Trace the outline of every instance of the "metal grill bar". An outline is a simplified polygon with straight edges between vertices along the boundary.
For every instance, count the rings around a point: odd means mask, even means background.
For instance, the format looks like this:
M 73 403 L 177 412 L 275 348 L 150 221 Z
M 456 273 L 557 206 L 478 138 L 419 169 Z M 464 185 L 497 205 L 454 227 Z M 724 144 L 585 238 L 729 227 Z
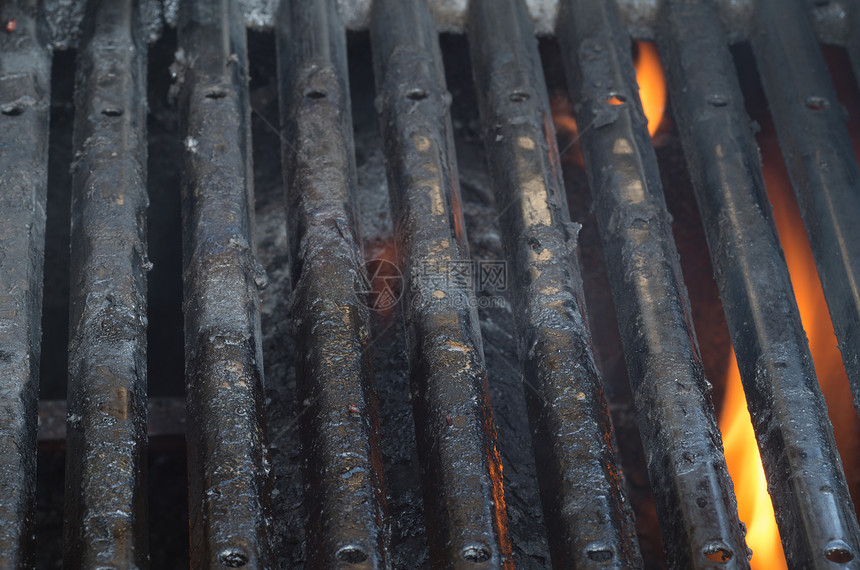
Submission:
M 283 3 L 277 24 L 281 114 L 283 125 L 283 159 L 295 294 L 292 309 L 299 360 L 297 367 L 299 401 L 308 403 L 303 411 L 303 448 L 307 460 L 306 483 L 310 522 L 306 532 L 308 563 L 313 567 L 333 567 L 341 563 L 363 563 L 373 568 L 387 566 L 387 525 L 377 431 L 378 425 L 366 347 L 368 337 L 368 310 L 362 300 L 361 252 L 353 232 L 356 178 L 344 31 L 334 0 L 298 0 Z
M 752 46 L 783 154 L 806 228 L 854 397 L 854 406 L 860 410 L 860 223 L 860 174 L 839 102 L 804 6 L 800 2 L 763 0 L 757 3 L 756 30 L 752 38 Z
M 146 44 L 136 37 L 137 19 L 132 0 L 89 2 L 87 24 L 78 58 L 74 142 L 76 160 L 73 164 L 70 287 L 70 322 L 66 481 L 64 533 L 64 563 L 71 567 L 139 567 L 148 564 L 147 514 L 144 479 L 146 468 L 146 274 L 148 267 L 146 248 L 146 210 L 148 203 L 146 184 Z
M 713 563 L 706 556 L 730 557 L 727 567 L 748 567 L 746 548 L 710 398 L 710 387 L 704 377 L 690 315 L 689 302 L 672 236 L 655 157 L 639 99 L 627 34 L 620 29 L 614 3 L 591 0 L 567 0 L 562 3 L 558 32 L 594 202 L 593 206 L 607 262 L 611 290 L 616 309 L 660 523 L 671 567 L 705 567 Z
M 35 495 L 37 406 L 41 331 L 41 318 L 46 209 L 51 56 L 38 32 L 37 1 L 19 0 L 0 4 L 0 22 L 16 21 L 16 34 L 0 34 L 0 188 L 0 336 L 0 376 L 3 380 L 0 392 L 0 490 L 0 567 L 33 567 L 33 514 Z
M 757 148 L 727 42 L 713 9 L 706 2 L 672 1 L 665 4 L 658 41 L 667 66 L 674 108 L 715 267 L 715 273 L 735 349 L 788 563 L 793 568 L 829 568 L 828 555 L 853 558 L 859 545 L 857 523 L 822 396 L 772 219 L 759 163 L 754 161 Z
M 192 567 L 261 567 L 269 565 L 270 551 L 266 517 L 270 474 L 263 421 L 263 367 L 257 282 L 262 283 L 263 272 L 255 257 L 253 238 L 253 189 L 245 32 L 235 2 L 227 0 L 191 0 L 181 5 L 179 32 L 182 124 L 185 147 L 183 172 L 184 278 L 187 398 L 188 406 L 188 461 Z
M 849 28 L 848 29 L 846 46 L 851 60 L 854 77 L 859 87 L 860 85 L 860 4 L 853 2 L 848 7 Z
M 381 125 L 388 168 L 388 177 L 400 257 L 406 273 L 405 307 L 417 442 L 422 460 L 425 507 L 432 563 L 439 566 L 476 567 L 477 562 L 489 567 L 511 564 L 500 462 L 490 404 L 474 290 L 452 277 L 460 263 L 469 260 L 448 107 L 451 95 L 447 92 L 436 34 L 424 0 L 376 0 L 373 7 L 371 33 L 377 90 L 380 98 Z
M 637 544 L 633 536 L 632 517 L 624 499 L 611 440 L 611 427 L 601 379 L 592 355 L 576 248 L 579 226 L 570 221 L 552 119 L 533 27 L 521 0 L 471 0 L 469 14 L 470 44 L 488 159 L 502 222 L 504 242 L 514 277 L 514 304 L 533 433 L 533 440 L 555 566 L 587 567 L 601 560 L 625 567 L 642 566 Z

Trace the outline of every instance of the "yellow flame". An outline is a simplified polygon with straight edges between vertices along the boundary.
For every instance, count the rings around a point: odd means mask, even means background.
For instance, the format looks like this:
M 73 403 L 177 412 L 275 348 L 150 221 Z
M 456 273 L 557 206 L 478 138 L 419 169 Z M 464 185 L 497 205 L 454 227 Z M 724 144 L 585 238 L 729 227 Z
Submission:
M 664 116 L 667 94 L 665 75 L 656 47 L 652 42 L 637 41 L 638 55 L 636 62 L 636 78 L 639 85 L 641 103 L 648 122 L 648 130 L 651 137 L 655 134 Z
M 753 552 L 751 564 L 753 570 L 779 570 L 787 568 L 783 553 L 772 505 L 768 491 L 761 460 L 747 408 L 747 404 L 733 350 L 731 351 L 726 382 L 726 391 L 720 420 L 727 465 L 735 487 L 740 518 L 747 526 L 746 542 Z

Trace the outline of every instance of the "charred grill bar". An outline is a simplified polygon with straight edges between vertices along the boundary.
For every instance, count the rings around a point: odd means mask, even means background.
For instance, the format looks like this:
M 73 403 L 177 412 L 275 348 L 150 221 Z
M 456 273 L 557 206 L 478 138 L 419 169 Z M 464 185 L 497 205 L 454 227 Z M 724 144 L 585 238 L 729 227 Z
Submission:
M 488 391 L 481 336 L 473 289 L 452 278 L 457 264 L 470 259 L 466 238 L 449 111 L 451 96 L 446 87 L 437 37 L 427 6 L 422 0 L 376 0 L 373 5 L 371 33 L 381 126 L 388 165 L 388 180 L 400 258 L 405 280 L 404 307 L 408 339 L 412 396 L 418 446 L 422 461 L 424 499 L 432 564 L 449 567 L 511 565 L 499 454 Z
M 246 44 L 246 36 L 236 2 L 228 0 L 193 0 L 182 3 L 179 26 L 181 107 L 183 115 L 184 162 L 183 167 L 183 209 L 184 303 L 187 367 L 188 465 L 192 567 L 267 567 L 270 563 L 270 542 L 266 517 L 271 483 L 263 418 L 263 372 L 258 287 L 265 275 L 255 256 L 253 237 L 253 194 Z
M 855 408 L 860 409 L 860 223 L 860 173 L 845 123 L 845 118 L 804 6 L 800 1 L 763 0 L 756 3 L 756 28 L 751 41 L 783 154 L 806 228 L 854 397 Z
M 69 365 L 64 560 L 69 566 L 145 566 L 148 559 L 146 504 L 143 479 L 146 469 L 146 274 L 149 266 L 146 247 L 146 109 L 144 96 L 146 81 L 146 44 L 141 39 L 133 1 L 92 2 L 78 62 L 74 143 L 77 158 L 73 166 Z
M 497 193 L 496 202 L 503 222 L 505 246 L 514 277 L 514 300 L 526 393 L 533 427 L 533 441 L 550 535 L 552 559 L 557 566 L 585 567 L 596 562 L 611 562 L 624 568 L 642 564 L 633 532 L 632 518 L 622 492 L 614 452 L 610 445 L 610 423 L 601 380 L 592 355 L 576 248 L 579 227 L 570 221 L 552 119 L 534 31 L 520 0 L 471 0 L 469 15 L 471 50 L 489 165 Z
M 277 26 L 281 111 L 284 127 L 282 145 L 294 293 L 293 310 L 296 342 L 302 359 L 298 364 L 299 399 L 303 404 L 302 420 L 306 423 L 303 445 L 307 463 L 305 477 L 309 498 L 318 507 L 311 512 L 307 536 L 309 565 L 319 567 L 362 563 L 371 568 L 387 566 L 387 522 L 377 430 L 378 426 L 368 350 L 368 309 L 362 302 L 361 252 L 357 242 L 354 203 L 356 173 L 347 69 L 345 32 L 333 0 L 301 0 L 282 4 Z
M 710 397 L 710 386 L 704 377 L 678 257 L 672 235 L 654 152 L 639 99 L 627 34 L 620 27 L 614 3 L 595 0 L 566 0 L 561 3 L 558 31 L 593 199 L 615 304 L 661 529 L 670 565 L 677 567 L 703 567 L 710 563 L 709 557 L 719 556 L 734 567 L 746 567 L 746 548 Z
M 625 22 L 640 36 L 653 31 L 668 71 L 672 102 L 745 387 L 788 563 L 797 569 L 856 566 L 860 534 L 772 220 L 755 143 L 727 43 L 749 34 L 857 398 L 860 297 L 858 293 L 860 173 L 815 33 L 834 39 L 860 19 L 860 9 L 837 0 L 808 6 L 802 1 L 471 0 L 460 8 L 435 0 L 281 0 L 275 23 L 282 166 L 286 201 L 290 291 L 289 312 L 295 343 L 297 417 L 302 463 L 307 526 L 302 556 L 309 567 L 383 568 L 398 565 L 396 519 L 388 513 L 373 370 L 367 274 L 363 276 L 358 182 L 344 22 L 369 26 L 379 115 L 399 261 L 406 281 L 400 307 L 406 323 L 409 374 L 429 557 L 431 566 L 465 568 L 512 567 L 522 545 L 511 542 L 500 450 L 493 418 L 484 349 L 475 292 L 460 268 L 470 259 L 444 69 L 434 22 L 468 31 L 484 143 L 509 271 L 513 317 L 531 429 L 550 555 L 556 567 L 638 567 L 643 565 L 592 348 L 577 253 L 579 226 L 570 221 L 535 30 L 556 29 L 571 95 L 669 564 L 672 568 L 748 567 L 748 554 L 715 422 L 655 158 L 638 95 Z M 187 415 L 152 394 L 148 406 L 170 416 L 169 430 L 187 433 L 191 566 L 196 567 L 272 567 L 283 561 L 270 545 L 283 524 L 271 514 L 272 481 L 265 434 L 260 298 L 266 277 L 256 257 L 246 34 L 239 1 L 183 0 L 178 3 L 175 73 L 180 116 Z M 71 566 L 146 566 L 149 562 L 145 477 L 147 409 L 146 50 L 155 10 L 169 20 L 177 4 L 155 0 L 89 0 L 78 44 L 73 177 L 71 310 L 68 412 L 60 401 L 42 403 L 48 417 L 68 414 L 64 562 Z M 0 6 L 0 430 L 0 566 L 32 567 L 38 367 L 46 200 L 51 56 L 35 1 L 15 0 Z M 38 434 L 56 446 L 64 424 L 53 422 Z M 856 68 L 858 39 L 843 36 Z M 748 12 L 756 14 L 753 30 L 738 24 Z M 526 523 L 510 503 L 511 525 Z M 558 17 L 540 10 L 558 4 Z
M 41 312 L 46 213 L 51 56 L 40 30 L 36 1 L 24 0 L 4 3 L 0 8 L 0 21 L 15 19 L 18 36 L 0 35 L 0 201 L 0 379 L 0 490 L 0 567 L 33 566 L 34 502 L 35 498 L 37 411 L 41 333 Z

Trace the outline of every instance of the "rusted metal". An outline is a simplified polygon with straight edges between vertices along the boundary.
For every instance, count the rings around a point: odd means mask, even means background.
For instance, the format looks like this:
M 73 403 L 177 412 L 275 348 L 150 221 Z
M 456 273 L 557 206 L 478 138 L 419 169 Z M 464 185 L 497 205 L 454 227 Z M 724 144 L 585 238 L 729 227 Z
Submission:
M 470 47 L 490 171 L 493 177 L 513 291 L 520 352 L 533 432 L 533 440 L 553 560 L 556 566 L 586 567 L 599 561 L 623 567 L 641 566 L 642 562 L 634 535 L 632 515 L 624 497 L 611 439 L 611 427 L 601 381 L 592 352 L 577 254 L 578 226 L 570 221 L 552 119 L 533 27 L 521 0 L 471 0 L 469 11 Z
M 283 162 L 294 290 L 292 311 L 297 349 L 302 356 L 296 366 L 300 402 L 304 402 L 302 417 L 309 524 L 306 531 L 308 563 L 313 567 L 334 567 L 348 562 L 353 567 L 383 568 L 389 566 L 387 549 L 388 533 L 378 436 L 378 425 L 367 346 L 369 337 L 367 300 L 362 296 L 361 251 L 357 242 L 353 200 L 357 188 L 347 67 L 345 31 L 334 0 L 297 0 L 282 3 L 277 24 Z
M 6 30 L 0 33 L 0 182 L 0 376 L 3 380 L 0 392 L 0 498 L 0 566 L 10 568 L 33 567 L 33 547 L 36 462 L 36 411 L 38 395 L 46 210 L 51 57 L 41 34 L 36 1 L 20 0 L 0 4 L 0 20 L 6 24 Z M 14 20 L 14 30 L 7 24 Z
M 95 1 L 88 3 L 88 16 L 77 63 L 77 76 L 71 218 L 70 319 L 66 481 L 64 528 L 64 563 L 70 567 L 118 566 L 139 568 L 148 564 L 146 485 L 146 274 L 149 268 L 146 246 L 146 211 L 148 204 L 146 185 L 146 43 L 138 37 L 136 5 L 131 1 Z
M 756 29 L 751 42 L 783 155 L 804 222 L 853 394 L 855 408 L 860 409 L 860 223 L 860 173 L 845 122 L 843 109 L 837 98 L 826 64 L 806 13 L 806 6 L 799 0 L 775 1 L 763 0 L 756 4 Z
M 500 461 L 490 403 L 474 290 L 461 270 L 470 263 L 461 204 L 449 111 L 450 95 L 446 88 L 438 41 L 424 0 L 377 0 L 373 6 L 371 33 L 378 98 L 397 244 L 405 275 L 404 309 L 406 322 L 415 423 L 419 454 L 422 460 L 424 500 L 432 565 L 456 567 L 495 567 L 511 565 Z
M 199 0 L 182 3 L 179 19 L 179 50 L 176 64 L 184 145 L 182 185 L 183 203 L 184 310 L 185 314 L 189 498 L 192 567 L 265 567 L 271 562 L 268 529 L 268 491 L 271 481 L 263 418 L 263 372 L 258 285 L 264 283 L 264 272 L 256 259 L 253 238 L 253 187 L 245 30 L 235 2 L 227 0 Z
M 562 2 L 558 32 L 593 199 L 593 207 L 607 263 L 611 291 L 615 304 L 660 524 L 670 566 L 701 568 L 716 564 L 710 557 L 727 558 L 724 567 L 748 568 L 747 551 L 710 397 L 710 387 L 704 376 L 690 314 L 689 303 L 672 234 L 655 157 L 638 94 L 628 37 L 619 26 L 615 3 L 592 0 L 566 0 Z
M 726 38 L 711 7 L 704 1 L 672 0 L 665 4 L 658 44 L 666 64 L 675 113 L 714 263 L 715 275 L 732 338 L 788 564 L 793 568 L 828 568 L 836 555 L 845 560 L 857 556 L 860 533 L 818 381 L 767 199 L 757 147 Z

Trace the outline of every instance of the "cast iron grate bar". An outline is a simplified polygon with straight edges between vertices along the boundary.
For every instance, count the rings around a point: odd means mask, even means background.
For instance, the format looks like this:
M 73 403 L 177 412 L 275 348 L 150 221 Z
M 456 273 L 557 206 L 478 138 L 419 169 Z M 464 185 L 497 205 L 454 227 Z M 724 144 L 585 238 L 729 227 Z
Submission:
M 425 511 L 432 564 L 445 567 L 508 566 L 511 562 L 500 460 L 489 397 L 474 290 L 458 276 L 464 263 L 470 268 L 448 105 L 451 99 L 446 87 L 436 32 L 424 0 L 375 0 L 372 11 L 371 36 L 381 123 L 397 244 L 405 275 L 404 300 L 416 434 L 422 464 Z
M 857 523 L 822 395 L 770 211 L 756 145 L 725 35 L 713 9 L 706 3 L 673 0 L 664 4 L 657 39 L 666 63 L 675 112 L 713 260 L 715 274 L 734 345 L 789 567 L 798 568 L 826 568 L 832 561 L 852 559 L 858 551 Z
M 848 10 L 849 24 L 846 46 L 850 57 L 855 81 L 860 87 L 860 3 L 856 2 L 852 2 L 849 6 Z
M 184 298 L 188 424 L 187 431 L 191 567 L 264 567 L 270 564 L 268 501 L 271 480 L 263 419 L 263 367 L 257 282 L 262 283 L 264 272 L 255 257 L 253 238 L 253 188 L 245 29 L 236 2 L 228 0 L 190 0 L 181 4 L 179 28 L 180 102 L 184 143 L 183 177 L 183 216 Z
M 313 567 L 333 567 L 343 563 L 363 563 L 370 567 L 387 567 L 387 524 L 378 438 L 378 425 L 367 344 L 369 311 L 362 298 L 361 253 L 355 234 L 355 210 L 356 175 L 346 56 L 346 35 L 333 0 L 295 0 L 282 3 L 277 24 L 280 104 L 283 127 L 282 149 L 294 294 L 291 311 L 299 360 L 296 367 L 302 413 L 306 492 L 309 520 L 306 533 L 308 564 Z
M 16 35 L 0 33 L 0 177 L 0 325 L 0 460 L 0 567 L 33 567 L 33 549 L 37 415 L 46 212 L 51 56 L 39 31 L 37 1 L 19 0 L 0 3 L 0 22 L 16 21 Z
M 860 223 L 860 174 L 846 126 L 843 108 L 839 103 L 827 67 L 803 4 L 794 0 L 762 0 L 756 3 L 756 30 L 752 37 L 752 46 L 782 151 L 805 225 L 853 394 L 855 407 L 860 411 Z
M 144 479 L 146 468 L 146 276 L 149 266 L 146 248 L 146 210 L 149 202 L 146 187 L 146 42 L 136 34 L 139 29 L 135 3 L 130 0 L 88 2 L 86 23 L 78 56 L 74 140 L 75 159 L 72 169 L 69 365 L 65 512 L 64 519 L 64 563 L 71 567 L 143 567 L 148 563 L 146 502 Z
M 611 427 L 602 384 L 592 353 L 576 249 L 579 226 L 570 221 L 556 140 L 534 29 L 521 0 L 471 0 L 469 12 L 470 43 L 489 165 L 495 187 L 505 246 L 510 265 L 520 352 L 533 431 L 533 440 L 553 560 L 558 567 L 585 567 L 599 561 L 626 567 L 642 566 L 629 506 L 625 503 L 611 439 Z
M 614 2 L 595 0 L 563 0 L 557 29 L 593 197 L 593 208 L 602 242 L 644 446 L 648 459 L 648 470 L 669 563 L 672 567 L 707 567 L 714 558 L 726 560 L 727 567 L 748 567 L 747 552 L 710 397 L 710 385 L 705 380 L 691 320 L 689 304 L 671 231 L 654 153 L 638 94 L 627 34 L 620 28 Z

